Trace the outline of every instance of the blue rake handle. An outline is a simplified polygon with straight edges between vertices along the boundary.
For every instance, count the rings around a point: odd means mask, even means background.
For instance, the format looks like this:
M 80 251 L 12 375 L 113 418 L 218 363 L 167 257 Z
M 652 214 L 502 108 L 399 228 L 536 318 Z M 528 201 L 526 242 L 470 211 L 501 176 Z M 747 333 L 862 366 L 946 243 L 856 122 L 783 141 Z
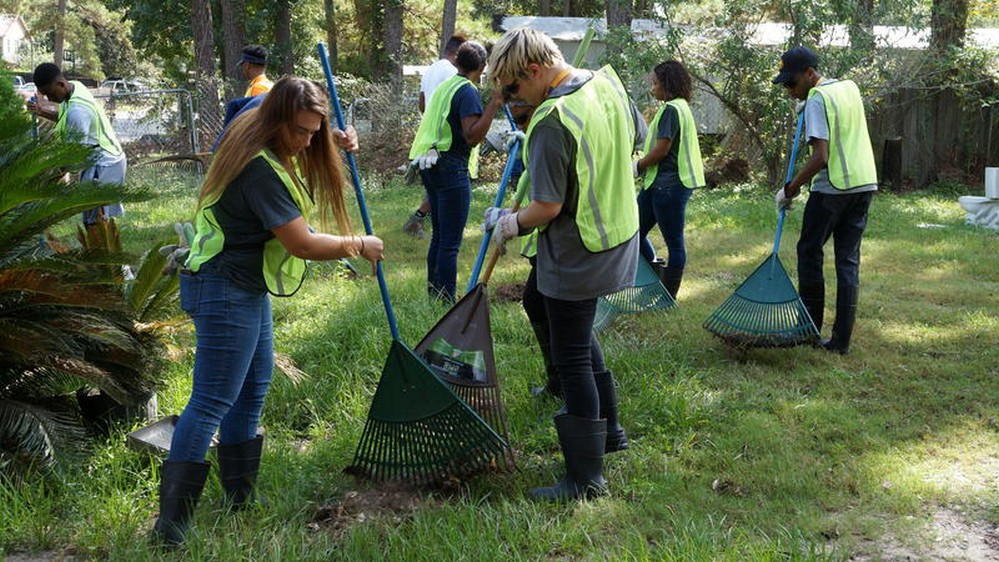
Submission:
M 342 130 L 346 129 L 343 113 L 329 61 L 325 45 L 320 41 L 317 45 L 317 51 L 323 67 L 338 127 Z M 361 184 L 355 157 L 353 153 L 347 152 L 346 156 L 350 169 L 354 188 L 366 234 L 373 235 L 373 230 Z M 379 260 L 376 264 L 376 271 L 381 295 L 393 340 L 401 341 L 381 262 Z
M 494 207 L 502 206 L 506 193 L 512 175 L 512 171 L 517 159 L 520 155 L 521 144 L 519 140 L 509 150 L 507 160 L 496 197 L 494 201 Z M 471 291 L 478 282 L 488 249 L 492 234 L 492 230 L 485 231 L 466 290 L 466 293 Z M 511 125 L 511 130 L 516 130 L 516 124 L 508 107 L 504 105 L 504 110 Z
M 794 168 L 797 157 L 800 137 L 803 129 L 804 119 L 804 111 L 799 115 L 794 139 L 792 143 L 790 156 L 785 177 L 785 185 L 793 179 Z M 777 255 L 779 248 L 780 242 L 786 211 L 787 210 L 783 208 L 779 210 L 778 224 L 777 224 L 775 240 L 773 248 L 773 254 Z

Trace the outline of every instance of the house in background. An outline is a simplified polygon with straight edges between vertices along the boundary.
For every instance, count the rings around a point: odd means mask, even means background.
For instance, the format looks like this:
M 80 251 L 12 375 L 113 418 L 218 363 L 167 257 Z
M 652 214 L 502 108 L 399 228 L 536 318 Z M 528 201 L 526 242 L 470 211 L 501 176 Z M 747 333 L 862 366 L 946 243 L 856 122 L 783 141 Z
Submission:
M 8 64 L 16 66 L 20 64 L 19 56 L 19 52 L 22 42 L 28 38 L 28 31 L 23 19 L 18 15 L 0 13 L 0 47 L 2 47 L 2 60 Z

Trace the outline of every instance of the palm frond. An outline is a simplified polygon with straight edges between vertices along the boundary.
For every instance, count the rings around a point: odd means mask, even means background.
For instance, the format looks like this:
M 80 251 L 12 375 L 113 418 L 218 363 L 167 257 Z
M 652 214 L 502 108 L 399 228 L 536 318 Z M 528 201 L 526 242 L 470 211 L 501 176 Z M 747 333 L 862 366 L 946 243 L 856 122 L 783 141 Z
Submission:
M 15 470 L 19 467 L 23 468 L 33 464 L 51 465 L 58 454 L 71 454 L 79 450 L 86 435 L 78 419 L 67 405 L 50 402 L 41 404 L 15 400 L 0 399 L 0 470 Z

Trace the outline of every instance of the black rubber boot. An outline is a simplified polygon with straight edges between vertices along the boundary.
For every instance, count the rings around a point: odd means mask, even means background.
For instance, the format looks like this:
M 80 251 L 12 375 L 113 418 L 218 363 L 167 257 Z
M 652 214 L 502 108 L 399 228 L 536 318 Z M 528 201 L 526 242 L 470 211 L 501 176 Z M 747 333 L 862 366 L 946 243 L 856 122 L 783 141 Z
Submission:
M 240 510 L 252 506 L 254 498 L 254 488 L 260 463 L 263 443 L 263 435 L 258 435 L 253 439 L 229 445 L 218 445 L 217 450 L 218 463 L 221 483 L 225 494 L 225 505 L 234 510 Z
M 554 420 L 565 462 L 566 474 L 553 486 L 530 489 L 529 496 L 537 501 L 563 502 L 600 496 L 607 494 L 607 483 L 603 476 L 603 462 L 606 439 L 606 420 L 593 420 L 565 414 L 557 416 Z
M 822 342 L 823 347 L 829 351 L 845 355 L 849 352 L 850 341 L 855 321 L 859 291 L 859 287 L 847 287 L 839 286 L 837 290 L 836 316 L 833 325 L 831 338 Z
M 673 299 L 676 301 L 684 272 L 683 268 L 675 268 L 666 267 L 663 271 L 662 278 L 664 287 Z
M 161 467 L 161 480 L 159 489 L 160 499 L 160 513 L 153 529 L 153 538 L 164 545 L 171 546 L 178 546 L 184 543 L 192 515 L 200 497 L 211 465 L 206 462 L 176 462 L 164 461 Z
M 821 333 L 824 318 L 825 290 L 824 284 L 799 284 L 799 295 L 805 308 L 809 314 L 818 331 Z
M 625 430 L 619 423 L 616 387 L 612 371 L 594 372 L 594 377 L 599 395 L 600 409 L 600 417 L 606 419 L 607 435 L 605 449 L 605 453 L 611 453 L 627 449 L 629 445 Z

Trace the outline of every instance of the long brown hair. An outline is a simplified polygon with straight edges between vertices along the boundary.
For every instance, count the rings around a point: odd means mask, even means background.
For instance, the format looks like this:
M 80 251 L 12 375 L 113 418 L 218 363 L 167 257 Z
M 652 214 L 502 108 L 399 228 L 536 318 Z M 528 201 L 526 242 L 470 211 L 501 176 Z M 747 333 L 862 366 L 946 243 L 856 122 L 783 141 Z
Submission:
M 678 98 L 682 98 L 690 102 L 692 95 L 692 80 L 687 70 L 681 62 L 674 60 L 668 60 L 657 65 L 654 70 L 656 78 L 667 97 L 667 100 Z
M 275 84 L 259 107 L 248 110 L 233 121 L 223 136 L 204 181 L 199 197 L 199 207 L 209 198 L 220 194 L 264 148 L 269 148 L 279 160 L 297 185 L 299 180 L 292 163 L 292 156 L 281 140 L 282 128 L 293 124 L 297 113 L 301 111 L 315 112 L 323 116 L 320 128 L 311 139 L 310 146 L 296 156 L 305 184 L 298 186 L 313 197 L 319 212 L 320 223 L 324 228 L 331 224 L 331 218 L 335 221 L 340 234 L 347 234 L 351 227 L 344 200 L 344 178 L 339 151 L 333 139 L 329 121 L 330 110 L 326 90 L 312 81 L 295 77 L 284 77 Z

